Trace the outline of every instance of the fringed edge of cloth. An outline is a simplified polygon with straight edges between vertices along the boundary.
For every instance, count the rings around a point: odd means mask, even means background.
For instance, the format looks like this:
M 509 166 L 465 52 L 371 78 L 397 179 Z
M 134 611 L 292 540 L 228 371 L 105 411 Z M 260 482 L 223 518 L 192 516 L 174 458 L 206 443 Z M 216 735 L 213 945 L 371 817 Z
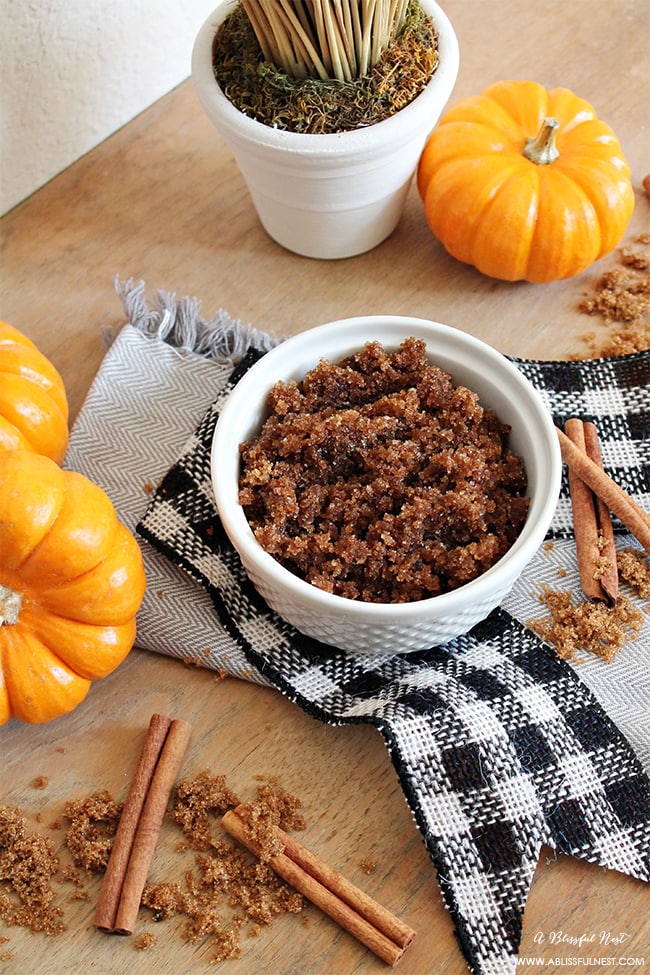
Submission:
M 147 337 L 156 338 L 182 351 L 190 352 L 223 362 L 238 363 L 252 347 L 266 353 L 282 341 L 272 333 L 261 331 L 232 318 L 226 311 L 220 308 L 210 320 L 201 317 L 201 302 L 196 298 L 187 296 L 177 297 L 175 293 L 160 290 L 148 301 L 145 295 L 145 283 L 141 280 L 136 284 L 132 278 L 122 282 L 117 275 L 114 279 L 115 290 L 120 298 L 129 323 Z

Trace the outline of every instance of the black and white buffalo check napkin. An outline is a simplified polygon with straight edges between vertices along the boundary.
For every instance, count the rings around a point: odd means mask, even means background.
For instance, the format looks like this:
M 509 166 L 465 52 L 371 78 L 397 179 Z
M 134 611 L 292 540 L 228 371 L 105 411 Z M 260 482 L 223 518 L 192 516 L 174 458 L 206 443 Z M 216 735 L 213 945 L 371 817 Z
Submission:
M 197 334 L 196 307 L 163 295 L 155 312 L 146 308 L 141 287 L 123 296 L 133 324 L 125 327 L 108 354 L 74 430 L 67 463 L 95 477 L 111 493 L 124 520 L 133 522 L 142 538 L 150 590 L 166 592 L 164 617 L 158 595 L 146 599 L 139 623 L 139 645 L 203 663 L 278 688 L 300 707 L 326 723 L 372 723 L 382 735 L 433 863 L 467 963 L 475 975 L 509 975 L 515 971 L 525 904 L 542 844 L 646 881 L 650 880 L 650 739 L 648 728 L 648 626 L 630 652 L 638 659 L 623 665 L 604 708 L 594 692 L 608 686 L 601 661 L 579 672 L 543 644 L 524 623 L 540 611 L 530 606 L 530 591 L 547 575 L 557 589 L 557 570 L 572 546 L 570 504 L 564 488 L 553 526 L 553 557 L 542 555 L 504 604 L 468 634 L 444 646 L 406 655 L 351 655 L 306 638 L 276 617 L 251 586 L 221 527 L 210 487 L 210 452 L 213 430 L 222 403 L 241 374 L 269 347 L 267 337 L 244 330 L 223 315 Z M 606 468 L 650 511 L 650 353 L 616 359 L 566 363 L 517 361 L 519 367 L 540 391 L 557 422 L 575 413 L 595 418 L 601 434 Z M 181 346 L 215 352 L 214 335 L 220 334 L 229 354 L 218 361 Z M 142 482 L 160 483 L 147 505 L 143 502 Z M 638 703 L 630 708 L 625 680 L 634 685 Z M 108 473 L 119 457 L 120 476 Z M 133 436 L 124 436 L 127 413 Z M 133 491 L 133 478 L 140 479 L 139 494 Z M 634 544 L 617 525 L 625 544 Z

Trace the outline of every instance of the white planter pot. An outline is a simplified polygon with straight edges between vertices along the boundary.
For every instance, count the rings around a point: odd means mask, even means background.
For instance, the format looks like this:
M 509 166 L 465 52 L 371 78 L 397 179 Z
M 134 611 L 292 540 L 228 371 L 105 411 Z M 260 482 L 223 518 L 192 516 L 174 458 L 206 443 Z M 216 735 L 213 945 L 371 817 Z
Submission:
M 423 9 L 431 16 L 439 34 L 439 65 L 422 93 L 394 116 L 369 127 L 336 134 L 306 134 L 284 131 L 261 123 L 241 113 L 223 93 L 214 76 L 212 64 L 212 45 L 217 28 L 236 4 L 236 0 L 224 0 L 206 20 L 196 37 L 192 57 L 192 80 L 204 110 L 232 152 L 246 182 L 261 223 L 270 236 L 287 249 L 307 257 L 331 259 L 358 255 L 378 245 L 394 230 L 400 218 L 409 186 L 426 140 L 438 120 L 454 87 L 459 67 L 458 41 L 450 21 L 433 0 L 421 0 Z

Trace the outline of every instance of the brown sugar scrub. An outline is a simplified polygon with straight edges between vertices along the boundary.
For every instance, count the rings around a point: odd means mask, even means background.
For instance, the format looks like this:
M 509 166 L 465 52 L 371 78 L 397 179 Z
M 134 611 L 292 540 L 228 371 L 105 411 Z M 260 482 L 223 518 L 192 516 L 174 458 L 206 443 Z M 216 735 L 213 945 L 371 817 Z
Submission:
M 269 415 L 257 437 L 240 446 L 242 467 L 239 499 L 259 544 L 293 573 L 325 591 L 360 601 L 393 603 L 420 600 L 458 588 L 486 571 L 512 546 L 525 521 L 529 504 L 524 463 L 508 446 L 509 429 L 471 390 L 454 384 L 450 375 L 428 361 L 424 342 L 410 337 L 391 353 L 374 341 L 336 364 L 323 360 L 299 382 L 277 382 L 268 396 Z

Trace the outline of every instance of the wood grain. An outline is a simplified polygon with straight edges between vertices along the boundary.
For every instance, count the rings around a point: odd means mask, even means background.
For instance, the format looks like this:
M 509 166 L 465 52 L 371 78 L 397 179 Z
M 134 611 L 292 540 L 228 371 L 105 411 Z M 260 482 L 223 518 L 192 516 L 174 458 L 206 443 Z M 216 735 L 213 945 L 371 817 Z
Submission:
M 328 264 L 291 255 L 268 238 L 259 225 L 238 170 L 199 107 L 190 84 L 186 82 L 1 219 L 0 316 L 28 334 L 61 370 L 75 416 L 105 352 L 105 332 L 121 327 L 123 316 L 112 278 L 144 280 L 152 293 L 158 288 L 201 297 L 206 317 L 222 306 L 233 316 L 284 336 L 329 320 L 379 311 L 436 319 L 473 333 L 507 353 L 523 357 L 562 358 L 584 355 L 589 333 L 606 340 L 607 326 L 577 311 L 580 300 L 615 257 L 605 258 L 577 279 L 544 286 L 492 282 L 449 258 L 427 230 L 415 187 L 411 189 L 403 219 L 393 236 L 370 254 Z M 136 649 L 117 672 L 93 687 L 86 701 L 71 715 L 40 728 L 11 724 L 0 729 L 0 802 L 17 805 L 62 848 L 63 831 L 49 826 L 61 818 L 65 801 L 104 788 L 123 801 L 151 713 L 159 711 L 191 722 L 193 733 L 182 774 L 222 773 L 243 797 L 252 795 L 257 775 L 278 775 L 286 788 L 302 796 L 308 827 L 301 840 L 419 932 L 398 969 L 408 975 L 460 975 L 467 971 L 430 862 L 379 734 L 366 726 L 331 728 L 318 723 L 272 690 L 182 666 L 180 662 Z M 650 207 L 641 182 L 649 170 L 647 100 L 650 78 L 647 44 L 650 14 L 647 0 L 579 0 L 528 5 L 517 0 L 448 0 L 444 5 L 458 32 L 462 65 L 452 103 L 500 78 L 532 78 L 549 86 L 564 85 L 588 99 L 617 132 L 631 166 L 638 203 L 626 239 L 649 229 Z M 544 850 L 524 918 L 521 958 L 544 960 L 530 971 L 565 972 L 567 957 L 650 958 L 650 892 L 642 883 Z M 119 939 L 93 929 L 92 921 L 101 878 L 86 878 L 87 901 L 71 899 L 71 884 L 56 888 L 68 920 L 68 932 L 54 939 L 0 926 L 1 975 L 56 975 L 86 971 L 101 975 L 195 975 L 208 969 L 210 944 L 185 945 L 176 921 L 155 924 L 143 910 L 138 930 L 152 932 L 158 941 L 149 951 L 136 951 L 134 938 Z M 307 925 L 289 915 L 244 944 L 244 955 L 226 969 L 240 975 L 374 975 L 386 967 L 326 918 L 310 908 Z M 178 831 L 166 821 L 151 867 L 151 879 L 179 879 Z M 377 864 L 371 875 L 362 870 L 366 859 Z M 46 788 L 34 787 L 38 775 L 47 776 Z

